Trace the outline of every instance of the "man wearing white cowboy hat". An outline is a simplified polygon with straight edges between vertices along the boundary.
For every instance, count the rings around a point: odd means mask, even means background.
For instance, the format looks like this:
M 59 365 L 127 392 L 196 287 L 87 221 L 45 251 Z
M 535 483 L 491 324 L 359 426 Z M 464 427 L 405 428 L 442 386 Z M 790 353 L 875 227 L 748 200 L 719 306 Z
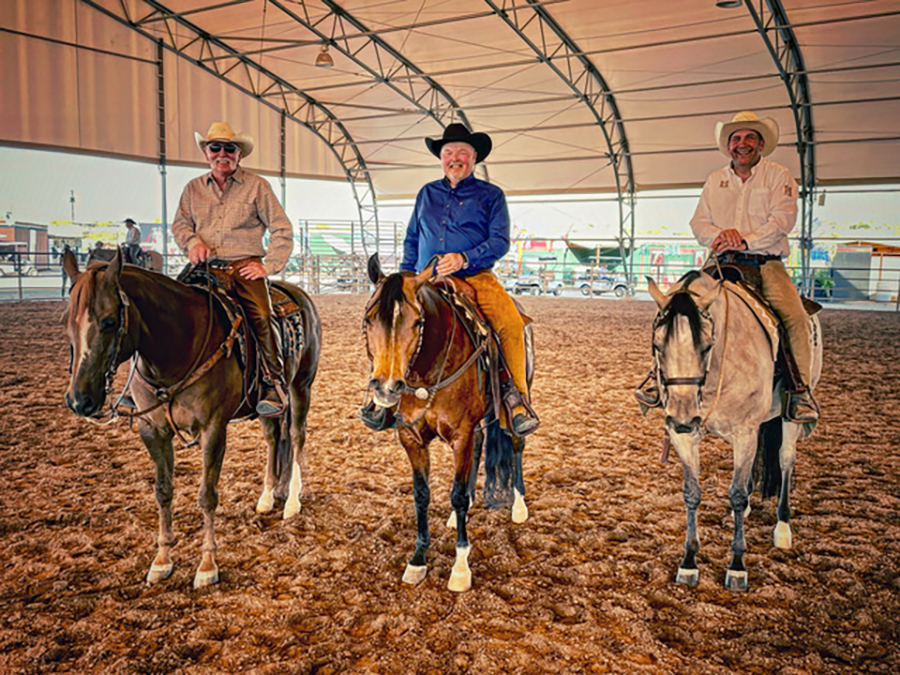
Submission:
M 811 422 L 818 419 L 818 407 L 809 389 L 811 364 L 810 340 L 808 318 L 800 297 L 782 261 L 790 253 L 788 237 L 796 222 L 798 187 L 788 169 L 765 158 L 775 150 L 779 139 L 779 129 L 775 120 L 769 117 L 759 118 L 753 112 L 744 111 L 736 114 L 730 122 L 717 124 L 715 132 L 718 149 L 732 160 L 727 165 L 712 173 L 704 185 L 698 206 L 690 223 L 697 240 L 715 253 L 740 252 L 742 262 L 759 267 L 762 284 L 760 290 L 784 323 L 790 348 L 796 366 L 795 389 L 790 395 L 787 416 L 795 422 Z M 636 391 L 637 398 L 644 404 L 658 404 L 658 392 L 651 388 Z
M 506 397 L 512 411 L 511 431 L 523 437 L 537 429 L 539 421 L 529 404 L 525 362 L 524 321 L 513 302 L 492 271 L 493 264 L 508 252 L 510 245 L 510 221 L 505 195 L 499 187 L 478 179 L 473 174 L 475 165 L 487 158 L 492 148 L 492 141 L 486 133 L 472 133 L 464 124 L 454 123 L 447 126 L 441 139 L 425 139 L 430 152 L 441 160 L 444 178 L 427 184 L 419 191 L 406 234 L 401 271 L 419 272 L 427 266 L 434 256 L 440 256 L 435 268 L 438 275 L 453 275 L 463 278 L 475 289 L 478 305 L 499 336 L 501 349 L 515 387 Z M 368 423 L 370 413 L 374 428 L 382 413 L 364 408 L 360 416 Z
M 222 268 L 233 280 L 233 293 L 240 301 L 255 332 L 264 364 L 263 388 L 256 409 L 259 415 L 269 417 L 282 414 L 285 408 L 284 367 L 277 335 L 272 325 L 272 307 L 265 278 L 283 269 L 293 249 L 293 230 L 290 222 L 266 180 L 241 168 L 240 161 L 252 152 L 254 145 L 251 136 L 235 133 L 227 122 L 214 122 L 205 136 L 195 132 L 195 139 L 211 168 L 210 172 L 190 181 L 184 190 L 172 228 L 175 239 L 194 265 L 210 260 L 227 262 Z M 269 231 L 268 248 L 263 247 L 263 236 Z

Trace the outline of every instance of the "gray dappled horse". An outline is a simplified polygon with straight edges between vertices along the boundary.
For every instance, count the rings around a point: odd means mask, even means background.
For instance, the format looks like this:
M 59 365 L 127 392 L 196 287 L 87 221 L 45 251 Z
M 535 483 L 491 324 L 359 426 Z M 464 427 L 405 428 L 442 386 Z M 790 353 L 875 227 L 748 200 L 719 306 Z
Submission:
M 236 321 L 205 291 L 131 265 L 124 265 L 119 251 L 109 264 L 95 263 L 80 272 L 71 250 L 65 252 L 62 265 L 73 282 L 65 324 L 70 346 L 71 381 L 65 395 L 67 406 L 79 417 L 116 419 L 114 412 L 102 413 L 118 366 L 134 356 L 136 376 L 131 386 L 139 434 L 155 464 L 159 525 L 158 550 L 146 578 L 150 584 L 169 578 L 173 570 L 171 551 L 176 542 L 172 524 L 174 436 L 186 434 L 198 441 L 203 458 L 198 500 L 203 516 L 201 561 L 194 578 L 195 589 L 218 582 L 214 517 L 218 501 L 217 486 L 226 447 L 228 420 L 252 416 L 255 403 L 244 390 L 244 377 L 238 354 Z M 273 509 L 275 497 L 285 498 L 284 515 L 286 519 L 300 511 L 301 473 L 311 386 L 316 374 L 321 344 L 320 320 L 310 298 L 294 285 L 278 283 L 280 289 L 297 307 L 284 318 L 286 375 L 289 403 L 286 422 L 279 418 L 260 419 L 268 446 L 264 488 L 256 507 L 260 513 Z
M 733 449 L 734 469 L 729 494 L 734 521 L 731 562 L 726 573 L 725 586 L 733 590 L 747 590 L 747 573 L 743 558 L 746 550 L 744 522 L 749 512 L 749 494 L 752 489 L 754 463 L 759 449 L 764 471 L 781 473 L 768 481 L 779 491 L 774 546 L 789 549 L 792 544 L 790 525 L 790 489 L 798 439 L 809 435 L 816 424 L 798 424 L 782 419 L 782 382 L 774 382 L 775 364 L 768 335 L 749 307 L 735 295 L 730 281 L 723 284 L 708 275 L 693 272 L 665 294 L 649 279 L 649 291 L 659 308 L 652 339 L 668 436 L 682 463 L 687 526 L 685 553 L 675 580 L 693 587 L 700 581 L 696 558 L 700 546 L 696 516 L 701 499 L 699 442 L 707 432 L 728 441 Z M 822 369 L 822 341 L 818 317 L 811 316 L 812 387 L 816 385 Z M 765 452 L 764 443 L 778 443 L 776 451 Z

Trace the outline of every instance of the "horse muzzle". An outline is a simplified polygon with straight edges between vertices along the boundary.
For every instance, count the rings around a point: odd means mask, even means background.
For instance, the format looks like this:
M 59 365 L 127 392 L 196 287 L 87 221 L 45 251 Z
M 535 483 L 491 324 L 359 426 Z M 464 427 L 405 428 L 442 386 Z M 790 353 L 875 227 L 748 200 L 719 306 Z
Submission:
M 88 394 L 79 393 L 73 394 L 67 391 L 65 395 L 65 401 L 67 406 L 72 412 L 81 417 L 96 417 L 100 413 L 106 396 L 94 397 Z
M 700 431 L 701 418 L 696 416 L 686 421 L 677 420 L 671 416 L 667 415 L 665 418 L 666 427 L 674 430 L 678 434 L 690 434 L 698 432 Z
M 372 391 L 373 395 L 373 399 L 378 406 L 385 407 L 394 407 L 399 401 L 406 387 L 404 380 L 396 380 L 384 382 L 374 377 L 369 383 L 369 387 Z

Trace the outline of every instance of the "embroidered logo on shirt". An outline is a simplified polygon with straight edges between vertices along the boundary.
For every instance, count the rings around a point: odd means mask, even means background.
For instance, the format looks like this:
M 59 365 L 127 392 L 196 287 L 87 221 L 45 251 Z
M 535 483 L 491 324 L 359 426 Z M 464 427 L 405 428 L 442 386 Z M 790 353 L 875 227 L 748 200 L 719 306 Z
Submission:
M 724 179 L 720 181 L 720 183 L 719 187 L 722 188 L 728 188 L 729 186 L 729 180 L 725 179 Z

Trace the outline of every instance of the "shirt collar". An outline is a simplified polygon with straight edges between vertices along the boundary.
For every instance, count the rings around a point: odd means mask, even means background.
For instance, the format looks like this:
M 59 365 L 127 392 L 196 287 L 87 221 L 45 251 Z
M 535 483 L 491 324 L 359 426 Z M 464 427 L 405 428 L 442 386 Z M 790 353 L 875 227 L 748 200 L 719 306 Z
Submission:
M 233 181 L 242 184 L 245 179 L 244 172 L 243 168 L 239 165 L 236 170 L 226 181 Z M 204 177 L 205 181 L 204 181 L 207 185 L 214 181 L 212 171 L 209 171 Z
M 458 189 L 475 183 L 477 179 L 476 180 L 474 172 L 468 176 L 457 184 L 456 188 L 451 188 L 449 181 L 445 176 L 442 181 L 444 186 L 448 189 Z

